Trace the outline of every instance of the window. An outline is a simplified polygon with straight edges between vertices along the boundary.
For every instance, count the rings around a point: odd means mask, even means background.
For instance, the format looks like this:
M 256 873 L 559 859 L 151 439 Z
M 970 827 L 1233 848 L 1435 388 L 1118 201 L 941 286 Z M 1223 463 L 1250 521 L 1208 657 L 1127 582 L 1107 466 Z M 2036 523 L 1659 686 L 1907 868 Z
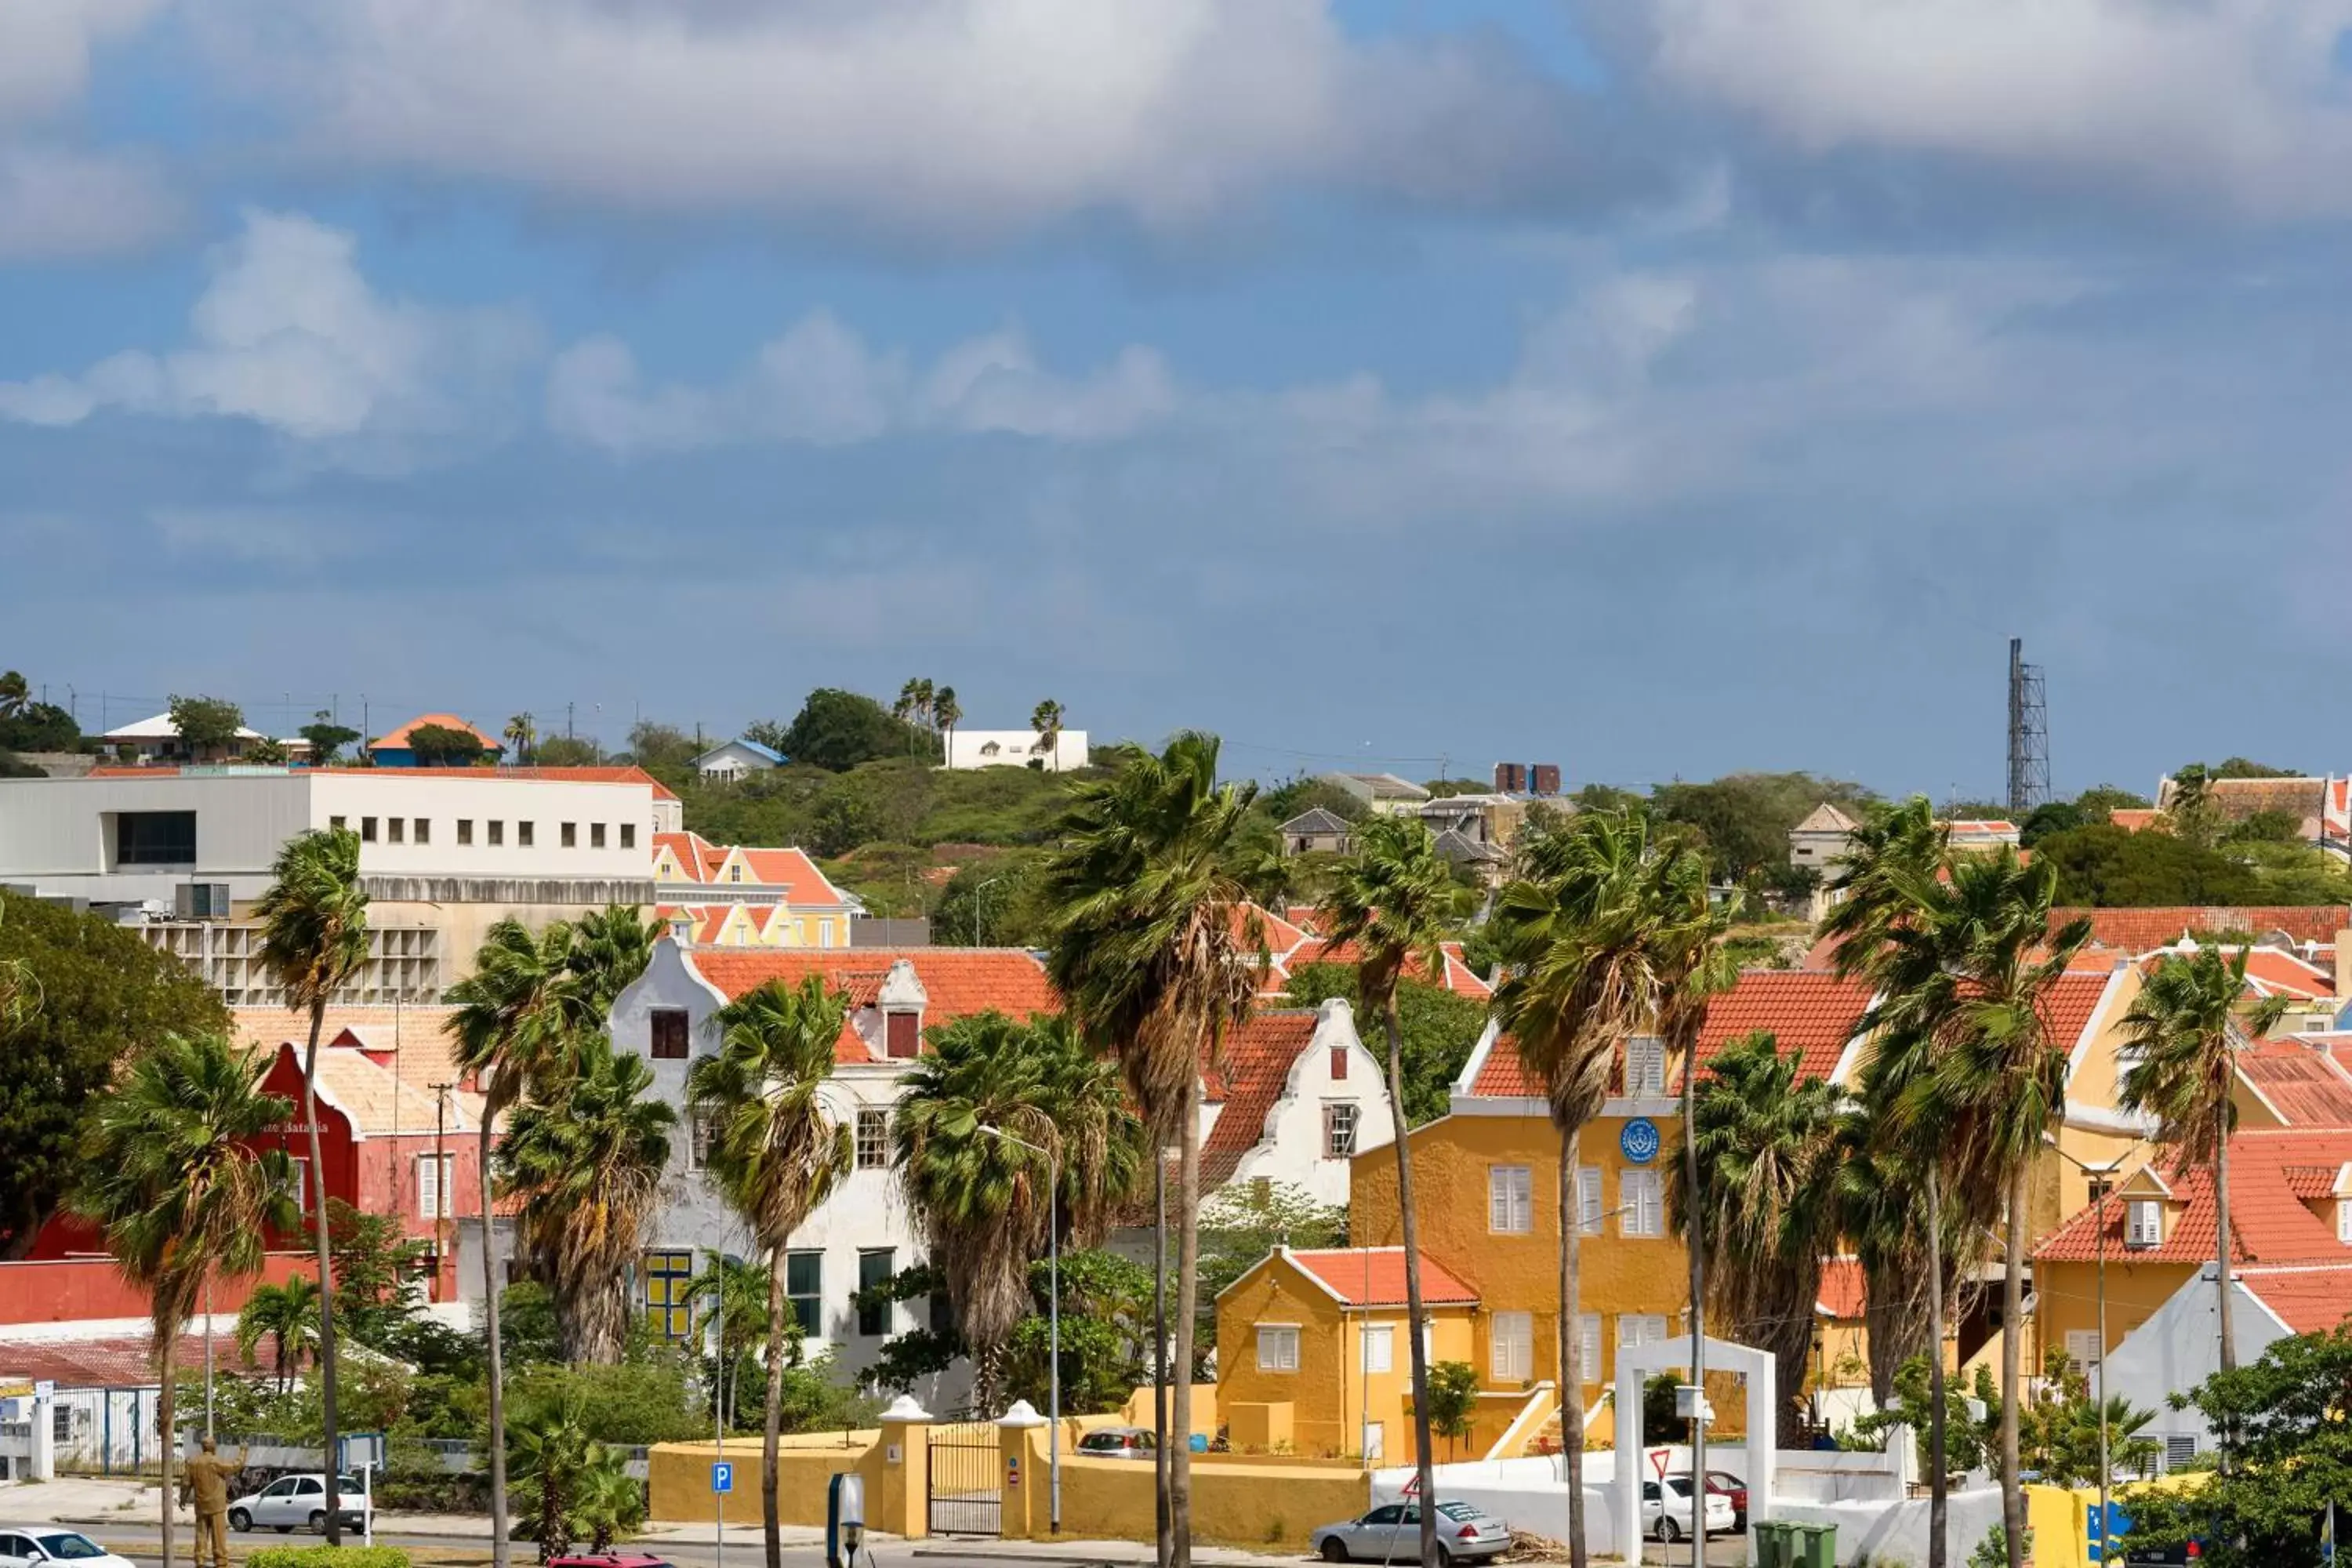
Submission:
M 115 815 L 117 866 L 162 865 L 194 866 L 196 861 L 196 814 L 193 811 L 125 812 Z
M 332 815 L 330 819 L 330 827 L 336 830 L 343 830 L 346 826 L 346 817 L 341 815 Z
M 1621 1177 L 1622 1235 L 1630 1237 L 1657 1237 L 1664 1235 L 1661 1174 L 1655 1170 L 1626 1170 Z
M 576 847 L 577 832 L 576 824 L 568 822 L 561 824 L 560 832 L 561 847 L 566 848 Z
M 386 819 L 386 835 L 388 843 L 404 843 L 404 833 L 405 820 L 396 816 Z
M 663 1007 L 650 1009 L 651 1055 L 654 1059 L 684 1060 L 688 1056 L 688 1012 L 684 1008 Z
M 646 1301 L 648 1324 L 655 1332 L 673 1340 L 689 1337 L 692 1330 L 691 1284 L 694 1255 L 690 1249 L 650 1251 L 644 1255 Z
M 534 847 L 534 835 L 535 824 L 530 821 L 519 820 L 516 825 L 516 843 L 519 847 Z
M 1526 1311 L 1497 1311 L 1492 1317 L 1490 1339 L 1490 1375 L 1496 1383 L 1522 1383 L 1532 1377 L 1533 1315 Z
M 606 828 L 604 823 L 591 824 L 590 833 L 591 847 L 594 849 L 604 849 L 606 846 Z
M 620 827 L 620 847 L 624 849 L 633 849 L 635 846 L 635 826 L 631 824 L 623 824 Z
M 803 1336 L 822 1335 L 822 1293 L 823 1253 L 811 1250 L 787 1253 L 786 1294 L 798 1319 Z
M 1394 1329 L 1388 1325 L 1365 1325 L 1361 1331 L 1362 1371 L 1366 1373 L 1384 1373 L 1391 1371 L 1394 1363 L 1393 1343 Z
M 1663 1039 L 1653 1036 L 1636 1036 L 1629 1039 L 1626 1046 L 1625 1072 L 1625 1092 L 1630 1097 L 1659 1097 L 1665 1092 L 1665 1055 Z
M 363 842 L 375 842 L 378 837 L 378 819 L 372 816 L 363 816 L 361 820 L 361 837 Z
M 718 1126 L 718 1115 L 712 1112 L 697 1112 L 690 1119 L 688 1152 L 688 1169 L 697 1170 L 706 1167 Z
M 856 1163 L 857 1169 L 879 1169 L 888 1166 L 890 1153 L 888 1111 L 882 1108 L 862 1107 L 857 1110 L 856 1127 Z
M 2088 1181 L 2087 1187 L 2087 1201 L 2095 1206 L 2114 1192 L 2114 1184 L 2109 1179 L 2094 1177 Z
M 819 944 L 821 948 L 830 949 L 834 944 L 834 923 L 830 919 L 819 921 Z
M 2067 1331 L 2064 1337 L 2065 1349 L 2071 1368 L 2077 1374 L 2087 1375 L 2088 1372 L 2100 1359 L 2099 1335 L 2097 1330 L 2075 1330 Z
M 740 864 L 730 866 L 728 880 L 731 883 L 741 883 L 744 879 L 743 872 L 745 868 Z
M 418 1215 L 426 1219 L 451 1218 L 451 1195 L 454 1184 L 454 1153 L 439 1153 L 416 1156 Z
M 1664 1315 L 1619 1314 L 1617 1342 L 1621 1349 L 1664 1342 L 1668 1336 L 1667 1321 Z
M 1329 1049 L 1328 1058 L 1329 1076 L 1334 1082 L 1345 1081 L 1348 1077 L 1349 1052 L 1345 1047 L 1334 1047 Z
M 859 1289 L 861 1293 L 888 1285 L 895 1274 L 894 1248 L 863 1249 L 859 1256 Z M 871 1338 L 892 1332 L 895 1303 L 861 1299 L 857 1310 L 858 1333 Z
M 1360 1108 L 1351 1101 L 1326 1104 L 1323 1110 L 1326 1155 L 1330 1158 L 1348 1158 L 1355 1154 Z
M 892 1011 L 885 1014 L 885 1048 L 887 1057 L 896 1058 L 912 1058 L 919 1055 L 919 1015 L 909 1011 Z
M 311 1190 L 309 1173 L 309 1159 L 298 1156 L 290 1160 L 294 1203 L 299 1212 L 306 1215 L 310 1212 Z
M 1532 1190 L 1530 1167 L 1492 1165 L 1489 1169 L 1489 1230 L 1496 1234 L 1528 1234 L 1532 1232 Z
M 1268 1372 L 1295 1372 L 1298 1370 L 1299 1330 L 1296 1325 L 1259 1325 L 1256 1332 L 1258 1370 Z
M 1601 1381 L 1602 1333 L 1602 1321 L 1600 1314 L 1589 1313 L 1580 1315 L 1577 1347 L 1580 1382 L 1596 1384 Z
M 429 844 L 431 837 L 430 820 L 424 818 L 415 818 L 413 823 L 412 839 L 414 843 L 420 845 Z
M 1604 1218 L 1602 1173 L 1599 1167 L 1580 1167 L 1576 1174 L 1576 1194 L 1579 1217 L 1580 1234 L 1598 1236 L 1602 1232 Z
M 2195 1434 L 2168 1434 L 2166 1437 L 2166 1467 L 2168 1470 L 2176 1469 L 2193 1463 L 2199 1451 Z
M 500 820 L 491 819 L 487 823 L 488 834 L 488 844 L 492 847 L 501 847 L 504 841 L 503 832 L 504 825 Z
M 2147 1248 L 2158 1246 L 2162 1240 L 2160 1204 L 2155 1199 L 2132 1199 L 2127 1205 L 2125 1246 L 2134 1248 Z
M 2352 1244 L 2352 1200 L 2339 1199 L 2336 1204 L 2336 1233 L 2340 1243 Z
M 457 842 L 460 846 L 470 846 L 474 843 L 473 824 L 472 819 L 457 819 L 456 826 Z

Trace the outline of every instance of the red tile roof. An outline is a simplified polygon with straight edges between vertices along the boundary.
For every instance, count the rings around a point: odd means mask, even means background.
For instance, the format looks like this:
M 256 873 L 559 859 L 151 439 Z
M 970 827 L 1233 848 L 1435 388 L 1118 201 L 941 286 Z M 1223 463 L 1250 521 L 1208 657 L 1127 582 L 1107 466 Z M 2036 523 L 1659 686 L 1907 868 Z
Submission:
M 2352 910 L 2341 905 L 2311 906 L 2209 907 L 2166 907 L 2123 909 L 2058 909 L 2052 911 L 2053 927 L 2086 915 L 2093 922 L 2092 944 L 2134 954 L 2145 953 L 2178 942 L 2185 931 L 2202 938 L 2209 932 L 2249 931 L 2259 934 L 2280 931 L 2297 941 L 2329 942 L 2337 931 L 2352 925 Z
M 2257 1090 L 2291 1127 L 2316 1129 L 2352 1129 L 2352 1075 L 2326 1053 L 2291 1040 L 2267 1040 L 2237 1054 L 2238 1074 Z
M 1318 1015 L 1312 1008 L 1258 1011 L 1225 1040 L 1221 1061 L 1213 1068 L 1203 1063 L 1210 1100 L 1222 1101 L 1222 1108 L 1201 1150 L 1201 1187 L 1206 1194 L 1230 1182 L 1242 1159 L 1264 1138 L 1265 1117 L 1281 1094 L 1294 1064 L 1311 1040 Z
M 2347 1260 L 2352 1250 L 2337 1240 L 2335 1226 L 2315 1215 L 2297 1194 L 2295 1168 L 2338 1167 L 2352 1158 L 2352 1131 L 2242 1132 L 2230 1140 L 2232 1257 L 2240 1261 L 2281 1263 Z M 2110 1195 L 2105 1205 L 2105 1250 L 2112 1259 L 2195 1264 L 2215 1254 L 2215 1206 L 2210 1173 L 2205 1167 L 2168 1163 L 2161 1174 L 2172 1192 L 2166 1237 L 2156 1248 L 2124 1247 L 2127 1195 Z M 2099 1254 L 2100 1212 L 2097 1205 L 2086 1205 L 2035 1248 L 2037 1260 L 2091 1261 Z
M 2322 1333 L 2336 1328 L 2352 1315 L 2352 1261 L 2341 1265 L 2272 1269 L 2247 1268 L 2238 1274 L 2242 1285 L 2265 1305 L 2295 1334 Z
M 1404 1252 L 1401 1247 L 1286 1252 L 1288 1260 L 1349 1306 L 1402 1306 L 1406 1301 Z M 1421 1289 L 1424 1306 L 1477 1304 L 1477 1292 L 1424 1253 L 1420 1258 Z
M 2279 948 L 2256 946 L 2247 952 L 2248 982 L 2258 994 L 2278 994 L 2306 1001 L 2334 997 L 2334 974 L 2330 972 Z
M 54 1382 L 60 1389 L 152 1387 L 157 1382 L 149 1335 L 140 1334 L 88 1339 L 0 1342 L 0 1376 Z M 188 1333 L 179 1337 L 173 1351 L 173 1360 L 183 1370 L 200 1372 L 205 1361 L 202 1333 Z M 216 1363 L 226 1368 L 241 1365 L 234 1334 L 215 1334 L 214 1343 Z
M 2052 1048 L 2070 1051 L 2080 1042 L 2111 982 L 2113 973 L 2105 968 L 2092 970 L 2070 970 L 2053 982 L 2044 1003 L 2042 1022 L 2046 1044 Z
M 2110 824 L 2130 832 L 2137 832 L 2146 829 L 2164 815 L 2153 808 L 2113 808 L 2108 816 Z
M 1286 954 L 1276 949 L 1276 960 L 1268 973 L 1265 994 L 1282 994 L 1297 969 L 1308 964 L 1356 965 L 1361 962 L 1361 949 L 1356 942 L 1337 942 L 1309 935 Z M 1463 956 L 1463 944 L 1450 942 L 1441 944 L 1442 971 L 1433 979 L 1418 958 L 1407 963 L 1404 977 L 1423 984 L 1431 984 L 1483 1003 L 1492 996 L 1492 988 L 1470 967 Z
M 1865 1312 L 1866 1287 L 1864 1269 L 1858 1259 L 1848 1258 L 1824 1258 L 1817 1295 L 1817 1310 L 1820 1315 L 1841 1321 L 1861 1320 Z
M 1061 1003 L 1036 956 L 1016 949 L 863 948 L 856 949 L 703 949 L 682 955 L 691 967 L 731 1001 L 776 978 L 794 985 L 808 974 L 823 974 L 828 986 L 851 992 L 853 1009 L 872 1005 L 883 978 L 898 959 L 908 961 L 928 998 L 923 1021 L 925 1027 L 954 1018 L 993 1010 L 1016 1019 L 1061 1010 Z M 844 1063 L 871 1061 L 872 1054 L 846 1024 L 835 1057 Z
M 409 747 L 414 731 L 422 727 L 436 727 L 473 735 L 487 751 L 496 754 L 503 750 L 503 743 L 499 738 L 491 735 L 452 713 L 436 712 L 418 715 L 369 743 L 370 748 L 402 749 Z

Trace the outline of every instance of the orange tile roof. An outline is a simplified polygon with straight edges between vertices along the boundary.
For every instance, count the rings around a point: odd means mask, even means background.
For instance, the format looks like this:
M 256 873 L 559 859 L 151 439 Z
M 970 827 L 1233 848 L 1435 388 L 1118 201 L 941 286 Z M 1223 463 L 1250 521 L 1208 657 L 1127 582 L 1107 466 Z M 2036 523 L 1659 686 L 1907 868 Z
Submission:
M 732 1001 L 774 978 L 793 985 L 809 974 L 823 975 L 828 987 L 850 991 L 854 1008 L 872 1005 L 880 984 L 897 960 L 908 960 L 928 999 L 923 1019 L 925 1027 L 954 1018 L 993 1010 L 1016 1019 L 1061 1011 L 1061 1003 L 1038 958 L 1024 949 L 924 948 L 791 949 L 701 949 L 681 955 L 694 970 Z M 845 1024 L 835 1058 L 846 1064 L 874 1059 L 861 1038 Z
M 2143 831 L 2162 816 L 2162 813 L 2152 808 L 2113 808 L 2108 816 L 2110 824 L 2130 832 Z
M 2238 1074 L 2259 1091 L 2290 1126 L 2313 1129 L 2334 1128 L 2352 1129 L 2352 1077 L 2327 1054 L 2288 1039 L 2265 1041 L 2237 1053 Z
M 1222 1101 L 1222 1108 L 1201 1150 L 1201 1187 L 1205 1194 L 1229 1183 L 1243 1158 L 1264 1139 L 1265 1115 L 1279 1098 L 1294 1064 L 1311 1040 L 1318 1015 L 1312 1008 L 1258 1011 L 1225 1039 L 1221 1060 L 1205 1070 L 1211 1100 Z
M 400 1127 L 406 1131 L 421 1124 L 412 1119 L 415 1096 L 425 1100 L 422 1126 L 430 1129 L 435 1084 L 459 1083 L 466 1076 L 455 1066 L 455 1047 L 445 1029 L 457 1009 L 446 1005 L 331 1006 L 325 1014 L 321 1036 L 321 1070 L 323 1079 L 331 1051 L 370 1057 L 410 1092 L 400 1100 Z M 271 1051 L 290 1045 L 299 1058 L 307 1050 L 308 1018 L 281 1007 L 238 1007 L 228 1010 L 238 1043 Z M 477 1126 L 483 1103 L 479 1095 L 463 1088 L 453 1091 L 452 1104 L 469 1130 Z M 370 1131 L 390 1131 L 391 1119 L 387 1110 L 383 1127 Z
M 2051 917 L 2053 927 L 2080 916 L 2093 921 L 2092 944 L 2137 955 L 2178 942 L 2185 931 L 2202 938 L 2213 932 L 2250 931 L 2259 935 L 2278 930 L 2296 941 L 2330 942 L 2337 931 L 2352 925 L 2352 910 L 2341 905 L 2311 906 L 2205 907 L 2164 907 L 2117 909 L 2055 909 Z
M 2337 1265 L 2319 1265 L 2275 1269 L 2248 1268 L 2237 1273 L 2241 1285 L 2267 1307 L 2295 1334 L 2323 1333 L 2334 1330 L 2352 1315 L 2352 1262 Z
M 470 734 L 479 741 L 486 751 L 494 753 L 503 751 L 502 740 L 489 734 L 452 713 L 436 712 L 418 715 L 369 743 L 369 748 L 401 749 L 409 747 L 414 731 L 425 727 L 436 727 Z
M 1283 918 L 1294 926 L 1310 935 L 1318 933 L 1321 927 L 1320 912 L 1317 906 L 1309 904 L 1292 904 L 1286 906 L 1281 912 Z
M 2278 994 L 2306 1000 L 2331 998 L 2334 994 L 2334 973 L 2282 949 L 2257 946 L 2247 951 L 2248 981 L 2259 994 Z
M 1405 1304 L 1405 1254 L 1402 1247 L 1286 1251 L 1288 1260 L 1349 1306 L 1370 1307 Z M 1424 1253 L 1418 1261 L 1423 1306 L 1477 1304 L 1477 1292 Z
M 1293 972 L 1308 964 L 1356 965 L 1361 962 L 1361 950 L 1358 943 L 1334 942 L 1310 935 L 1286 957 L 1277 952 L 1264 994 L 1279 994 L 1285 991 Z M 1441 943 L 1442 969 L 1433 980 L 1418 958 L 1409 961 L 1403 972 L 1406 979 L 1441 987 L 1482 1002 L 1492 996 L 1492 988 L 1463 960 L 1463 944 L 1457 942 Z
M 2295 1191 L 2297 1167 L 2336 1167 L 2352 1159 L 2352 1130 L 2241 1132 L 2230 1140 L 2232 1257 L 2241 1261 L 2282 1263 L 2347 1260 L 2352 1250 L 2337 1240 L 2335 1226 L 2314 1213 Z M 2168 1234 L 2158 1247 L 2126 1248 L 2124 1241 L 2127 1198 L 2113 1194 L 2105 1201 L 2104 1228 L 2098 1205 L 2086 1205 L 2036 1247 L 2035 1258 L 2053 1261 L 2091 1261 L 2098 1256 L 2103 1227 L 2107 1256 L 2116 1259 L 2195 1264 L 2215 1255 L 2216 1209 L 2209 1169 L 2169 1161 L 2160 1173 L 2174 1194 Z
M 1817 1313 L 1839 1321 L 1860 1320 L 1864 1314 L 1866 1297 L 1865 1275 L 1859 1259 L 1849 1258 L 1824 1258 L 1817 1291 Z

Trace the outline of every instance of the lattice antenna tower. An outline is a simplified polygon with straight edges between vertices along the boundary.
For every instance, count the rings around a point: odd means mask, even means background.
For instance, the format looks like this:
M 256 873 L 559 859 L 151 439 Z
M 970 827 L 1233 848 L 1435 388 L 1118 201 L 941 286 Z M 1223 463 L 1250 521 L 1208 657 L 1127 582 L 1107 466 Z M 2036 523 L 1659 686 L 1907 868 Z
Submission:
M 2023 661 L 2021 638 L 2012 638 L 2009 646 L 2008 761 L 2008 808 L 2019 822 L 2051 797 L 2048 725 L 2042 667 Z

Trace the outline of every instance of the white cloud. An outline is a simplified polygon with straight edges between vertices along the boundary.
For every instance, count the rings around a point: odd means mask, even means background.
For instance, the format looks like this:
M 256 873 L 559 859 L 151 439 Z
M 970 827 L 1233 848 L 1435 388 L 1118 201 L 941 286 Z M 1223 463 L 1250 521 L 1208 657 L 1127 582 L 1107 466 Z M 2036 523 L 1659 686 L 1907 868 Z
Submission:
M 1496 47 L 1438 40 L 1363 42 L 1348 37 L 1326 0 L 823 0 L 786 6 L 718 0 L 344 0 L 289 16 L 266 0 L 226 0 L 202 12 L 205 37 L 231 76 L 294 104 L 308 122 L 302 141 L 325 155 L 504 181 L 623 207 L 674 210 L 748 207 L 915 234 L 992 237 L 1084 212 L 1114 211 L 1154 227 L 1178 227 L 1292 180 L 1310 180 L 1429 200 L 1484 200 L 1503 182 L 1559 178 L 1561 130 L 1559 92 Z
M 41 123 L 74 110 L 87 93 L 96 47 L 132 35 L 160 9 L 163 0 L 21 0 L 0 5 L 0 262 L 82 258 L 142 247 L 177 226 L 182 211 L 154 157 L 141 151 L 96 150 L 42 129 Z
M 1660 0 L 1651 12 L 1654 71 L 1668 85 L 1752 115 L 1785 141 L 1811 153 L 1854 145 L 1933 153 L 2000 163 L 2029 181 L 2094 178 L 2125 183 L 2145 195 L 2193 195 L 2263 215 L 2339 214 L 2352 207 L 2352 107 L 2335 58 L 2339 38 L 2352 23 L 2352 0 Z
M 305 443 L 342 445 L 345 458 L 363 465 L 392 461 L 422 438 L 478 434 L 487 405 L 532 352 L 536 337 L 528 320 L 509 310 L 447 310 L 383 298 L 360 275 L 352 237 L 299 216 L 248 211 L 240 236 L 214 251 L 211 281 L 192 310 L 190 342 L 165 353 L 129 349 L 75 376 L 49 374 L 0 385 L 0 416 L 37 424 L 69 426 L 106 407 L 166 418 L 226 417 L 252 420 Z
M 871 350 L 854 331 L 823 311 L 811 314 L 759 350 L 749 367 L 728 382 L 708 385 L 645 384 L 628 346 L 606 335 L 585 340 L 558 355 L 549 374 L 546 416 L 557 434 L 625 455 L 766 441 L 830 447 L 871 441 L 891 434 L 922 430 L 1009 434 L 1075 442 L 1110 440 L 1134 434 L 1178 411 L 1179 396 L 1165 364 L 1153 350 L 1130 345 L 1094 374 L 1066 376 L 1041 366 L 1023 335 L 1007 330 L 968 340 L 946 350 L 929 368 L 919 371 L 902 352 Z
M 95 47 L 132 35 L 161 9 L 164 0 L 16 0 L 0 7 L 0 123 L 51 115 L 77 104 L 88 88 Z

